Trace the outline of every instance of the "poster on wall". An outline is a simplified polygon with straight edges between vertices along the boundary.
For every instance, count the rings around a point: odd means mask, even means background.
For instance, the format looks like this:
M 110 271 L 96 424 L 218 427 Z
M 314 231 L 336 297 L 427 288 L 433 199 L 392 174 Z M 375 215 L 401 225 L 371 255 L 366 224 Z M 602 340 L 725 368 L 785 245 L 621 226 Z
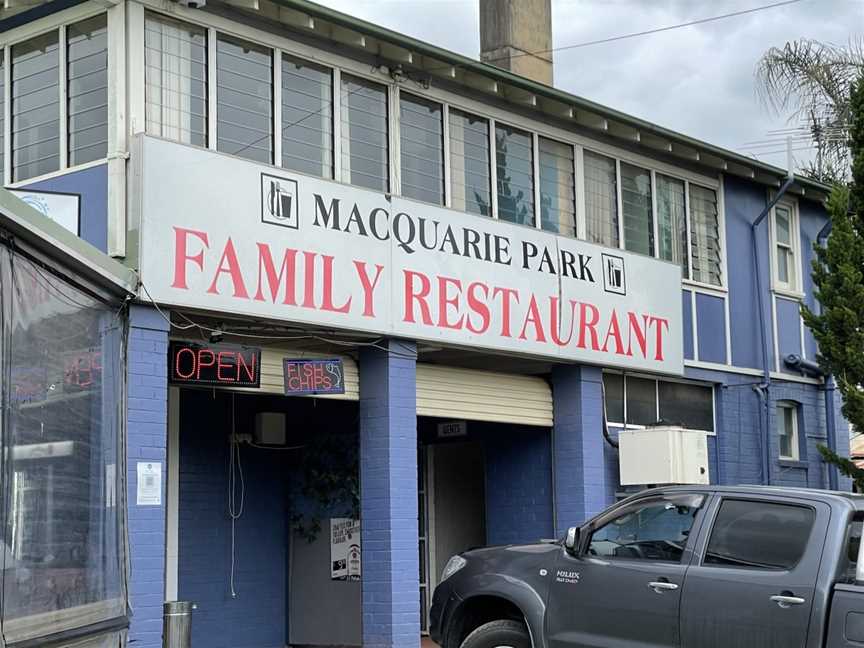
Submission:
M 80 195 L 68 193 L 39 191 L 33 191 L 25 189 L 11 189 L 10 191 L 28 205 L 65 228 L 76 236 L 80 236 Z
M 348 518 L 331 518 L 330 523 L 331 552 L 331 580 L 360 580 L 361 570 L 360 520 Z

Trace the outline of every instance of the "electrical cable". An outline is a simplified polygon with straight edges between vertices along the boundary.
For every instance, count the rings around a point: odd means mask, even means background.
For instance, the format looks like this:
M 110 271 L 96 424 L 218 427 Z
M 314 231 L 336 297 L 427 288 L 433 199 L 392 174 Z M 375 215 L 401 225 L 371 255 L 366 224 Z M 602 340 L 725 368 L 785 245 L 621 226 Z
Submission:
M 232 598 L 237 598 L 238 594 L 235 585 L 236 561 L 236 523 L 243 515 L 245 503 L 245 482 L 236 431 L 235 394 L 232 392 L 231 409 L 231 429 L 228 488 L 228 506 L 231 523 L 231 553 L 229 585 Z M 240 487 L 239 506 L 237 499 L 236 480 L 239 474 Z

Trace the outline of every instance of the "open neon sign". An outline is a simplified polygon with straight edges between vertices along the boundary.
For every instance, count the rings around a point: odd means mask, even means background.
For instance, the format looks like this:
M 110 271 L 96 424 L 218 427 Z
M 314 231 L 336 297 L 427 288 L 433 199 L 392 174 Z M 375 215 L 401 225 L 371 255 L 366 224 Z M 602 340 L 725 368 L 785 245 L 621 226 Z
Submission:
M 175 384 L 208 385 L 217 385 L 256 388 L 260 387 L 260 376 L 261 354 L 260 349 L 226 344 L 205 344 L 190 342 L 172 342 L 169 347 L 169 371 L 170 381 Z

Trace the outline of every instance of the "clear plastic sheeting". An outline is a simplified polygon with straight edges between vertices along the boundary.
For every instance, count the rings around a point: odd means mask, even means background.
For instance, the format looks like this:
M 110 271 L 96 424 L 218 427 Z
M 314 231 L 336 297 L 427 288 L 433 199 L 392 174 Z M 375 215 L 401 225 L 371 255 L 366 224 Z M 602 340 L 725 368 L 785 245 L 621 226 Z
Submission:
M 125 570 L 120 448 L 124 322 L 118 305 L 103 303 L 22 254 L 0 245 L 0 396 L 3 402 L 0 423 L 2 504 L 0 557 L 2 597 L 2 634 L 7 643 L 26 641 L 97 625 L 123 618 L 126 613 Z M 118 645 L 109 638 L 93 636 L 81 646 Z M 69 644 L 77 646 L 84 639 L 80 637 Z

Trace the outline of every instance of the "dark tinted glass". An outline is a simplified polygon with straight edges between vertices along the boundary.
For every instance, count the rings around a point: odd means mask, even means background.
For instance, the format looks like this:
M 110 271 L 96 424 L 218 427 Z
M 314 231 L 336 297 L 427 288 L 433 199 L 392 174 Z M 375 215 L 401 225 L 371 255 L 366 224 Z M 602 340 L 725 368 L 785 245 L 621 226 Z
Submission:
M 790 569 L 799 562 L 804 553 L 815 518 L 815 513 L 811 508 L 765 502 L 726 500 L 722 504 L 713 528 L 705 558 L 704 564 L 764 569 Z
M 12 125 L 13 181 L 22 180 L 58 170 L 60 166 L 60 140 L 59 57 L 58 31 L 12 46 Z
M 382 85 L 352 77 L 343 74 L 341 96 L 341 118 L 342 126 L 341 145 L 342 168 L 343 180 L 352 184 L 380 191 L 389 191 L 389 169 L 387 103 L 387 89 Z
M 534 193 L 533 146 L 531 134 L 503 125 L 496 125 L 496 151 L 498 218 L 514 223 L 534 225 Z
M 659 401 L 660 419 L 671 424 L 679 424 L 688 429 L 714 431 L 712 387 L 660 381 L 659 386 Z
M 623 390 L 624 378 L 622 374 L 604 374 L 603 378 L 606 412 L 607 420 L 614 423 L 623 423 L 624 419 L 624 395 Z
M 694 495 L 682 495 L 637 502 L 622 509 L 616 516 L 593 533 L 588 549 L 588 555 L 610 558 L 622 558 L 653 561 L 680 562 L 681 558 L 696 516 L 704 498 Z
M 650 171 L 621 162 L 621 186 L 622 214 L 624 222 L 625 249 L 643 254 L 653 256 L 654 250 L 654 235 L 652 209 L 651 176 Z
M 108 64 L 106 15 L 102 15 L 70 26 L 67 30 L 68 104 L 68 146 L 70 166 L 107 157 L 108 103 Z
M 217 147 L 219 151 L 266 163 L 272 163 L 273 140 L 272 93 L 272 57 L 269 49 L 220 35 L 217 47 Z
M 401 167 L 401 192 L 403 196 L 431 203 L 444 204 L 443 159 L 443 126 L 441 105 L 402 93 L 400 100 L 400 145 Z
M 332 82 L 330 70 L 283 54 L 281 70 L 282 82 L 282 167 L 331 179 L 333 171 L 332 98 Z
M 649 425 L 657 422 L 656 397 L 656 381 L 649 379 L 637 378 L 628 376 L 626 380 L 627 400 L 627 423 L 637 425 Z

